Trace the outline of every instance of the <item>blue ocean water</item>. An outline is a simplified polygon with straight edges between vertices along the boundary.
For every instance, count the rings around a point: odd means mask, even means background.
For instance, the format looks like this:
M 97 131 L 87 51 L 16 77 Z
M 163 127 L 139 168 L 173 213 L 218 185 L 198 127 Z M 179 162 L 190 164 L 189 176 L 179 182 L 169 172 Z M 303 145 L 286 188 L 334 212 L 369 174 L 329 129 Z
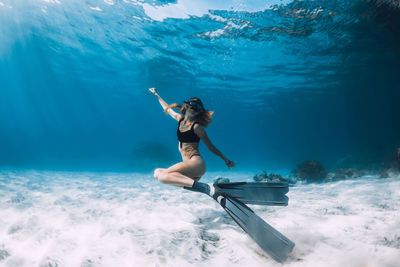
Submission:
M 237 162 L 240 169 L 282 168 L 291 169 L 302 160 L 315 159 L 329 167 L 349 156 L 358 164 L 366 166 L 379 162 L 400 144 L 400 127 L 398 121 L 398 104 L 400 75 L 398 17 L 396 2 L 374 1 L 280 1 L 88 1 L 35 0 L 23 1 L 1 0 L 0 9 L 0 165 L 52 169 L 93 169 L 145 171 L 161 164 L 167 166 L 181 159 L 176 149 L 175 122 L 165 116 L 153 96 L 146 89 L 155 86 L 168 103 L 180 102 L 194 95 L 202 98 L 206 108 L 215 111 L 214 123 L 207 129 L 211 139 L 219 149 Z M 202 147 L 202 152 L 208 155 L 208 167 L 218 171 L 224 164 Z
M 194 1 L 188 0 L 0 0 L 0 266 L 232 266 L 279 266 L 238 228 L 221 207 L 205 196 L 160 184 L 150 175 L 155 167 L 167 167 L 181 160 L 176 139 L 176 121 L 166 116 L 148 88 L 153 86 L 168 103 L 180 103 L 192 96 L 200 97 L 207 109 L 215 112 L 207 133 L 216 147 L 237 164 L 233 171 L 228 171 L 224 162 L 200 145 L 208 170 L 202 181 L 210 182 L 222 175 L 236 181 L 251 181 L 254 174 L 264 170 L 286 175 L 304 160 L 318 160 L 329 170 L 344 167 L 358 168 L 364 172 L 360 178 L 319 184 L 297 184 L 289 190 L 289 207 L 251 207 L 263 218 L 297 244 L 285 265 L 292 266 L 397 266 L 400 255 L 399 175 L 392 172 L 386 180 L 376 174 L 388 165 L 393 152 L 400 146 L 399 102 L 400 96 L 400 9 L 398 1 L 380 0 L 305 1 L 275 0 Z

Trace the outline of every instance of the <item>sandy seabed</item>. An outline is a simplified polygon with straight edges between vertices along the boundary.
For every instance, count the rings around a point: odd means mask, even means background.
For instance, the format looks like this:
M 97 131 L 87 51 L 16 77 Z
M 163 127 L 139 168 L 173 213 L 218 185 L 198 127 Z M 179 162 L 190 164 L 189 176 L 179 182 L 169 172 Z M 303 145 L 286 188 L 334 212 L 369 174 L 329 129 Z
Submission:
M 273 260 L 245 234 L 215 201 L 205 195 L 160 184 L 149 174 L 123 173 L 59 172 L 8 169 L 0 171 L 0 266 L 147 266 L 282 266 Z M 284 266 L 398 266 L 400 255 L 400 178 L 379 179 L 370 175 L 357 179 L 321 184 L 298 184 L 290 188 L 288 207 L 251 206 L 255 212 L 297 244 Z M 220 174 L 234 181 L 251 180 L 252 173 L 207 173 L 202 181 L 210 182 Z

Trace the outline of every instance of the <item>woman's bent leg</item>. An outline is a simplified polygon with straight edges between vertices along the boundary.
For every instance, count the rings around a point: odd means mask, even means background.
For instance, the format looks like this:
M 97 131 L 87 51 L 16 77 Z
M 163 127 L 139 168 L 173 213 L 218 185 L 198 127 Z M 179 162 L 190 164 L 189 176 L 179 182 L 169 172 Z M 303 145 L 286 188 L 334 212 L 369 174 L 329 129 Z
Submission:
M 158 175 L 158 181 L 162 182 L 163 183 L 181 187 L 192 187 L 194 182 L 194 180 L 193 179 L 178 172 L 170 172 L 164 171 Z
M 167 169 L 156 169 L 154 173 L 154 177 L 158 180 L 163 183 L 184 187 L 192 187 L 195 179 L 199 180 L 198 176 L 199 177 L 205 173 L 205 166 L 204 162 L 201 157 L 197 157 L 189 160 L 178 163 L 174 165 Z

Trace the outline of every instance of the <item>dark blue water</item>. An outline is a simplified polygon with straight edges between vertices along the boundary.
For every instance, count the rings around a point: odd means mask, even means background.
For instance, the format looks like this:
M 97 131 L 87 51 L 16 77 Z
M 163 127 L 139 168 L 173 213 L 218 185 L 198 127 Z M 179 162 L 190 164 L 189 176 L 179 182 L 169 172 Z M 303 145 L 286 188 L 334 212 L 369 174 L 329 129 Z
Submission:
M 364 167 L 377 166 L 400 144 L 399 106 L 400 92 L 400 66 L 399 15 L 397 1 L 216 1 L 88 1 L 37 0 L 21 1 L 0 0 L 0 166 L 55 169 L 93 169 L 149 171 L 156 166 L 167 166 L 180 160 L 175 133 L 176 122 L 163 114 L 161 107 L 147 89 L 154 86 L 168 103 L 180 102 L 192 96 L 201 97 L 207 109 L 215 111 L 214 122 L 206 129 L 212 141 L 224 154 L 236 161 L 238 169 L 291 169 L 299 162 L 311 159 L 319 160 L 330 169 L 344 161 Z M 211 170 L 225 169 L 223 162 L 202 146 L 201 150 Z

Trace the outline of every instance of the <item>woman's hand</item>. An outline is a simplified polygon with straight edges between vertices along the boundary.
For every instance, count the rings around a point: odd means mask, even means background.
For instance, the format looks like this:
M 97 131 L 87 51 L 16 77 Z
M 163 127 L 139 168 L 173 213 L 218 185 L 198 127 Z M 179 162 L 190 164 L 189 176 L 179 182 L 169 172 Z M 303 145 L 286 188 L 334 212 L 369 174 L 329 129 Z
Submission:
M 229 170 L 230 169 L 232 168 L 235 167 L 235 162 L 228 159 L 225 161 L 225 162 Z
M 158 94 L 155 88 L 149 88 L 149 91 L 153 94 L 157 96 Z

